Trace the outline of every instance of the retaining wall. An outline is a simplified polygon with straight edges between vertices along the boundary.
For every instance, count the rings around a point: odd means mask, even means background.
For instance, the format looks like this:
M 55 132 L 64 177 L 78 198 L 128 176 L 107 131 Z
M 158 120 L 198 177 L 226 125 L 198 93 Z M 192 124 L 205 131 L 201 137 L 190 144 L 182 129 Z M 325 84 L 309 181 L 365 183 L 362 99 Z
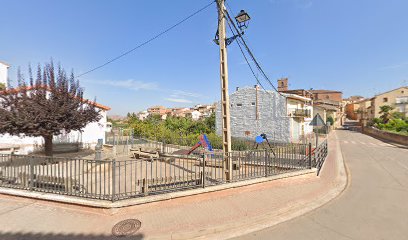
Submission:
M 374 137 L 386 140 L 400 144 L 405 145 L 403 146 L 408 146 L 408 136 L 406 136 L 390 132 L 378 130 L 378 129 L 371 127 L 363 127 L 363 133 Z

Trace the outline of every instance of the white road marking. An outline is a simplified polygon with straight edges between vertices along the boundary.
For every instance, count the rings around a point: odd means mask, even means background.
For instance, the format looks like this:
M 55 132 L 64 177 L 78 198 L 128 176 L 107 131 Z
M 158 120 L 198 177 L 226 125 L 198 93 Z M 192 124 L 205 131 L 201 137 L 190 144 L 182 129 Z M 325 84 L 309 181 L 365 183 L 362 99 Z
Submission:
M 356 144 L 356 142 L 355 141 L 351 141 L 352 144 Z
M 348 144 L 348 141 L 342 141 L 347 144 Z
M 360 144 L 365 145 L 367 144 L 364 142 L 360 142 Z

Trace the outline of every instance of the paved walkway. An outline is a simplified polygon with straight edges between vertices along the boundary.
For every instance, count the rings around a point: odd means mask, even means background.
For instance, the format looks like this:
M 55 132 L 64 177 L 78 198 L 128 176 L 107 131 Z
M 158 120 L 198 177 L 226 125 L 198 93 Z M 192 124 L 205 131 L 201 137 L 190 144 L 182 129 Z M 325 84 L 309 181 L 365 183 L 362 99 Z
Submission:
M 399 148 L 355 131 L 338 131 L 338 139 L 340 143 L 344 159 L 351 175 L 351 180 L 347 189 L 340 197 L 321 208 L 303 216 L 273 227 L 241 237 L 236 239 L 272 239 L 276 240 L 307 239 L 328 239 L 332 240 L 343 239 L 368 239 L 372 240 L 379 239 L 408 239 L 408 149 Z
M 222 239 L 237 236 L 267 227 L 300 215 L 319 206 L 338 195 L 345 187 L 345 173 L 337 175 L 342 166 L 340 151 L 334 133 L 329 143 L 330 153 L 320 177 L 310 174 L 238 188 L 164 201 L 117 209 L 99 209 L 0 195 L 0 240 L 17 239 L 115 239 L 111 234 L 112 227 L 118 222 L 125 219 L 134 218 L 139 219 L 143 225 L 136 235 L 128 239 L 190 239 L 195 238 L 212 239 Z

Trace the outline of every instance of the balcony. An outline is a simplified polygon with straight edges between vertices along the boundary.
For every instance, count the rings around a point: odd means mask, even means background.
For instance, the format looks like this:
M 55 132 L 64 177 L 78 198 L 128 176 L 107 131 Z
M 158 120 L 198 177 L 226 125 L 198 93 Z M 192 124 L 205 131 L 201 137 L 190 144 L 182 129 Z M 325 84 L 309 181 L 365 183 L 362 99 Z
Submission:
M 310 118 L 311 116 L 311 110 L 307 109 L 288 109 L 289 115 L 289 116 L 294 117 L 303 117 Z
M 396 100 L 396 104 L 407 104 L 408 102 L 408 97 L 397 97 Z

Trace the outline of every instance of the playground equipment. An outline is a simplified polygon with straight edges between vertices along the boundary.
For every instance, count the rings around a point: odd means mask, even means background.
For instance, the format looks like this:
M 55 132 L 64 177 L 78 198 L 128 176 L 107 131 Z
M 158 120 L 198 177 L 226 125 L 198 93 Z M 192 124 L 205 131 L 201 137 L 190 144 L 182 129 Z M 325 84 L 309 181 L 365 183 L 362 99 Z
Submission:
M 213 152 L 213 149 L 210 142 L 205 134 L 201 134 L 203 135 L 200 135 L 200 141 L 195 145 L 188 151 L 187 155 L 189 155 L 195 150 L 201 146 L 205 149 L 210 152 Z
M 258 146 L 266 141 L 266 142 L 273 154 L 275 157 L 275 151 L 274 153 L 273 148 L 269 142 L 266 134 L 264 133 L 263 133 L 258 136 L 256 136 L 255 141 L 255 147 L 253 148 L 258 149 Z
M 159 152 L 157 151 L 143 151 L 142 148 L 138 148 L 140 149 L 130 149 L 131 154 L 132 154 L 135 159 L 146 158 L 150 159 L 159 158 Z

